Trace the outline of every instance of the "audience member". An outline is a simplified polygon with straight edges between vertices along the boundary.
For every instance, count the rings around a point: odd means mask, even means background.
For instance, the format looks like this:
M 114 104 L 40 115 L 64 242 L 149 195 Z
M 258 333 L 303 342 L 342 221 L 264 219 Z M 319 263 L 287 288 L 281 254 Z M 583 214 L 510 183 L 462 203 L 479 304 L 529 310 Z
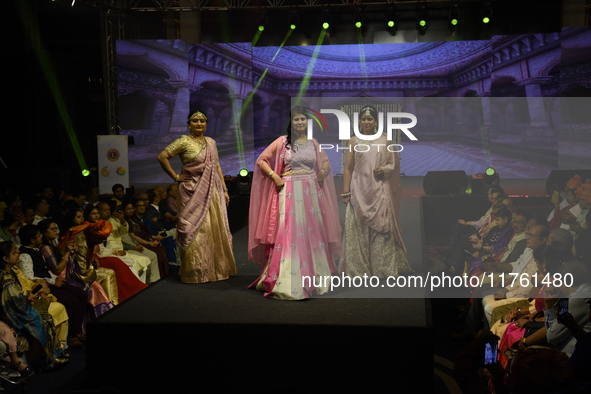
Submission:
M 167 276 L 169 272 L 168 254 L 166 250 L 152 234 L 148 228 L 143 223 L 142 218 L 146 208 L 145 200 L 141 199 L 136 199 L 130 208 L 130 203 L 125 203 L 124 215 L 129 225 L 129 231 L 135 240 L 144 247 L 156 253 L 158 257 L 158 261 L 161 278 Z
M 85 291 L 66 282 L 64 270 L 75 250 L 75 245 L 68 243 L 64 255 L 55 245 L 55 241 L 59 239 L 59 231 L 56 223 L 50 220 L 44 220 L 40 222 L 38 227 L 42 237 L 42 244 L 40 248 L 40 253 L 47 269 L 50 271 L 53 280 L 47 280 L 51 292 L 57 299 L 61 303 L 65 306 L 69 316 L 69 328 L 67 336 L 69 346 L 80 346 L 85 337 L 83 325 L 88 305 L 88 295 Z M 64 273 L 61 278 L 60 273 Z
M 560 320 L 556 313 L 556 305 L 561 296 L 568 298 L 568 311 L 572 316 L 575 322 L 587 332 L 591 331 L 591 323 L 589 319 L 589 306 L 591 299 L 591 284 L 589 280 L 589 271 L 580 260 L 574 259 L 564 263 L 559 269 L 560 280 L 555 280 L 554 283 L 556 287 L 546 292 L 547 296 L 544 300 L 545 304 L 544 316 L 547 329 L 546 340 L 553 345 L 559 350 L 564 351 L 569 357 L 573 354 L 577 340 L 570 331 Z
M 74 216 L 70 213 L 67 218 L 72 218 L 72 223 L 68 224 L 68 229 L 62 234 L 58 247 L 62 254 L 66 254 L 69 249 L 68 244 L 72 244 L 76 247 L 71 249 L 73 253 L 70 257 L 66 266 L 63 271 L 59 273 L 60 277 L 68 283 L 82 289 L 86 292 L 93 307 L 94 317 L 98 317 L 107 311 L 113 308 L 112 302 L 99 281 L 109 276 L 113 277 L 114 271 L 106 272 L 106 268 L 95 268 L 93 252 L 96 245 L 104 241 L 112 229 L 111 225 L 101 221 L 95 224 L 85 223 L 81 211 Z M 108 282 L 115 286 L 108 287 L 112 294 L 117 291 L 115 278 Z M 97 272 L 101 272 L 100 278 Z
M 165 224 L 165 228 L 169 229 L 176 228 L 176 224 L 178 211 L 177 204 L 177 200 L 178 184 L 170 184 L 166 190 L 166 197 L 160 204 L 160 210 L 166 219 Z
M 116 184 L 112 186 L 112 190 L 113 194 L 112 201 L 116 201 L 117 205 L 121 205 L 125 196 L 125 189 L 123 185 L 119 184 Z
M 2 321 L 17 331 L 17 336 L 26 336 L 29 340 L 29 345 L 40 350 L 41 357 L 29 360 L 29 364 L 36 367 L 63 365 L 67 362 L 66 356 L 59 342 L 51 316 L 47 311 L 47 303 L 43 301 L 43 295 L 40 291 L 34 292 L 24 292 L 12 269 L 18 262 L 20 253 L 14 244 L 10 241 L 0 242 L 0 272 Z

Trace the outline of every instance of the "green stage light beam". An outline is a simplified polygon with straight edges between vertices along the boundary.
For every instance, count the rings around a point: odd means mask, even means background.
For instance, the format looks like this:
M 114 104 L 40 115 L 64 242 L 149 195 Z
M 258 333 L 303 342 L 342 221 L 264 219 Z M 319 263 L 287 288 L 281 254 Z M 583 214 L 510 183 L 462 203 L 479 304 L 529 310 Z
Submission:
M 257 82 L 251 93 L 246 100 L 244 105 L 243 106 L 243 113 L 244 115 L 244 110 L 247 106 L 252 100 L 252 98 L 260 85 L 264 79 L 268 71 L 268 68 L 266 68 L 261 76 Z M 287 33 L 278 49 L 273 57 L 271 61 L 272 64 L 290 36 L 292 32 L 291 28 Z
M 300 89 L 296 97 L 296 105 L 299 105 L 303 96 L 306 92 L 315 66 L 316 61 L 324 39 L 326 32 L 325 28 L 320 31 L 318 40 L 312 56 L 307 68 L 306 73 L 302 80 Z
M 359 48 L 360 62 L 361 71 L 364 79 L 366 82 L 368 76 L 365 58 L 363 39 L 361 28 L 357 30 Z
M 73 149 L 75 155 L 82 171 L 88 171 L 87 166 L 70 117 L 61 93 L 52 65 L 44 51 L 40 47 L 33 50 L 39 62 L 44 76 L 48 84 L 55 103 Z M 28 7 L 28 2 L 22 1 L 17 2 L 21 18 L 31 42 L 41 44 L 37 38 L 40 37 L 36 24 L 32 22 L 31 11 Z
M 246 109 L 249 108 L 251 102 L 256 92 L 263 81 L 268 72 L 268 66 L 263 72 L 252 91 L 247 97 L 244 101 L 241 110 L 240 119 L 243 119 Z M 244 150 L 241 133 L 239 133 L 239 125 L 235 125 L 236 134 L 237 148 L 239 153 L 240 161 L 242 167 L 246 167 L 243 154 Z M 293 30 L 289 29 L 281 44 L 270 62 L 273 63 L 276 58 L 290 36 Z M 260 36 L 260 31 L 255 35 L 255 39 L 258 40 L 258 36 Z
M 254 36 L 251 45 L 254 47 L 258 41 L 262 32 L 261 30 L 257 29 L 257 31 Z

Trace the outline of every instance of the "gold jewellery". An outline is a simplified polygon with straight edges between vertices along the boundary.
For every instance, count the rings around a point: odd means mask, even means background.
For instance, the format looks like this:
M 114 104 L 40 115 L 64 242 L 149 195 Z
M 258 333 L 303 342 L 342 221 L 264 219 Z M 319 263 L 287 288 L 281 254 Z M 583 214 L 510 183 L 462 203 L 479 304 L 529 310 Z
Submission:
M 196 137 L 195 137 L 192 133 L 188 135 L 198 143 L 200 144 L 202 148 L 205 148 L 206 146 L 205 138 L 203 137 L 202 137 L 203 139 L 201 140 Z

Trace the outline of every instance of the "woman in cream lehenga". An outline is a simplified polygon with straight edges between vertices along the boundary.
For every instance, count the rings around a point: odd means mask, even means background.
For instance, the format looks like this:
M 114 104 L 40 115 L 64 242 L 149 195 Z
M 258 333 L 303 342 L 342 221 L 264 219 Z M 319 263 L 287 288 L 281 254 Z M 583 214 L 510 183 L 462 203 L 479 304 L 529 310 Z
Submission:
M 226 209 L 229 202 L 229 197 L 220 165 L 215 141 L 211 138 L 203 136 L 207 125 L 207 116 L 198 110 L 191 114 L 188 121 L 190 133 L 175 140 L 158 155 L 158 159 L 164 171 L 179 184 L 177 196 L 178 209 L 177 224 L 177 241 L 181 258 L 180 277 L 182 283 L 203 283 L 224 280 L 237 273 L 232 247 L 232 236 L 230 232 Z M 180 156 L 183 166 L 181 173 L 177 175 L 170 163 L 170 159 L 176 155 Z
M 407 260 L 405 246 L 401 236 L 399 216 L 401 197 L 400 158 L 396 152 L 390 152 L 386 147 L 390 144 L 384 132 L 374 141 L 362 141 L 353 136 L 349 141 L 350 150 L 346 152 L 342 200 L 346 206 L 345 233 L 343 242 L 344 246 L 344 261 L 339 267 L 339 272 L 349 276 L 362 276 L 366 274 L 382 278 L 407 274 L 413 272 Z M 375 135 L 378 113 L 373 107 L 368 106 L 361 109 L 359 124 L 361 133 L 368 135 Z M 364 148 L 353 149 L 358 144 L 365 144 Z

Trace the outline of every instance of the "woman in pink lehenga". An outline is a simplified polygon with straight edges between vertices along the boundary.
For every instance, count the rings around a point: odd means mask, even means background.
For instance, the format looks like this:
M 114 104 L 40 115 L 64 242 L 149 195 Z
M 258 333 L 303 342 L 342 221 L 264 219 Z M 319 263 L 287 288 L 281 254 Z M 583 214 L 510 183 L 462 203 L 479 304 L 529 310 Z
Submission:
M 177 195 L 178 208 L 177 223 L 177 242 L 181 258 L 180 279 L 182 283 L 202 283 L 224 280 L 237 273 L 232 246 L 232 236 L 230 232 L 226 209 L 229 197 L 220 165 L 215 141 L 203 135 L 207 125 L 207 117 L 199 110 L 189 116 L 189 134 L 176 139 L 159 154 L 158 159 L 165 172 L 179 184 Z M 177 175 L 168 161 L 176 155 L 180 156 L 183 166 L 181 173 Z
M 250 202 L 249 245 L 249 259 L 262 265 L 260 276 L 250 287 L 264 292 L 264 297 L 287 300 L 308 299 L 313 293 L 322 294 L 327 293 L 331 275 L 336 272 L 334 260 L 343 256 L 340 237 L 341 231 L 336 203 L 336 196 L 331 168 L 326 153 L 320 151 L 317 140 L 308 140 L 306 135 L 307 119 L 301 107 L 294 107 L 286 136 L 278 137 L 259 157 L 256 163 Z
M 389 142 L 384 132 L 378 139 L 365 142 L 369 149 L 365 147 L 354 150 L 357 143 L 365 143 L 353 136 L 349 142 L 350 151 L 346 153 L 344 173 L 344 191 L 342 198 L 346 207 L 345 233 L 343 241 L 345 258 L 338 271 L 348 276 L 374 275 L 381 278 L 408 274 L 413 272 L 407 260 L 405 246 L 402 240 L 399 222 L 399 215 L 401 198 L 400 159 L 396 152 L 390 152 L 387 148 Z M 376 133 L 376 121 L 378 114 L 374 107 L 363 107 L 360 113 L 360 129 L 363 134 L 371 135 Z

